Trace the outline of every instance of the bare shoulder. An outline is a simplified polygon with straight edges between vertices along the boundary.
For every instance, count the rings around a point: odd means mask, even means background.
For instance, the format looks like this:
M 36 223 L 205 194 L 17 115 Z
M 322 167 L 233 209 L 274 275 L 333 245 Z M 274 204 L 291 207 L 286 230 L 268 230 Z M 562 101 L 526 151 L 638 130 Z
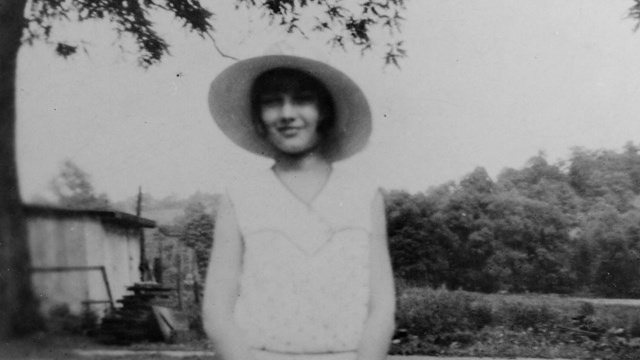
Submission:
M 270 169 L 261 169 L 263 168 L 250 172 L 241 177 L 230 179 L 225 186 L 226 194 L 231 200 L 233 202 L 236 197 L 244 195 L 246 196 L 250 196 L 255 193 L 263 192 L 269 178 L 272 174 Z

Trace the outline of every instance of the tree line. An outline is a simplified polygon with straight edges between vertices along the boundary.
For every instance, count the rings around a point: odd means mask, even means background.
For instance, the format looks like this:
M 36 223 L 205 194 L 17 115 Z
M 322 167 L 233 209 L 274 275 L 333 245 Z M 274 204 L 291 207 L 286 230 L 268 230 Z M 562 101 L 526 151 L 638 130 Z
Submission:
M 457 182 L 453 181 L 416 193 L 397 190 L 384 190 L 390 247 L 396 278 L 408 284 L 485 292 L 528 292 L 574 294 L 614 297 L 640 297 L 640 147 L 628 142 L 621 151 L 573 148 L 569 160 L 550 163 L 542 152 L 534 156 L 520 169 L 506 168 L 493 180 L 482 166 L 477 168 Z M 185 213 L 167 224 L 182 229 L 182 242 L 195 249 L 201 274 L 205 272 L 212 242 L 215 212 L 220 195 L 197 193 L 187 199 L 168 198 L 157 199 L 145 194 L 144 209 L 157 209 L 181 207 Z M 104 194 L 96 195 L 91 185 L 89 175 L 70 162 L 65 162 L 58 177 L 51 181 L 60 205 L 77 208 L 100 207 L 110 203 Z M 113 205 L 120 209 L 134 198 Z
M 390 247 L 396 277 L 408 283 L 484 292 L 504 291 L 576 294 L 612 297 L 640 297 L 640 147 L 628 142 L 622 152 L 573 148 L 569 160 L 550 164 L 543 153 L 534 156 L 520 169 L 506 168 L 493 180 L 481 166 L 457 182 L 450 182 L 415 194 L 395 190 L 385 191 Z

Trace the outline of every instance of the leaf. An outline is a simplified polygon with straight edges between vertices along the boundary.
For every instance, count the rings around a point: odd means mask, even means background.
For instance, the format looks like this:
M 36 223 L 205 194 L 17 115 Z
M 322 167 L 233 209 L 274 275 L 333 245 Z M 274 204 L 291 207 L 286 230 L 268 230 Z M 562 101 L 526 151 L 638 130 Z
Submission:
M 56 47 L 56 53 L 64 57 L 65 59 L 72 55 L 76 53 L 77 49 L 77 46 L 73 46 L 63 43 L 58 43 Z

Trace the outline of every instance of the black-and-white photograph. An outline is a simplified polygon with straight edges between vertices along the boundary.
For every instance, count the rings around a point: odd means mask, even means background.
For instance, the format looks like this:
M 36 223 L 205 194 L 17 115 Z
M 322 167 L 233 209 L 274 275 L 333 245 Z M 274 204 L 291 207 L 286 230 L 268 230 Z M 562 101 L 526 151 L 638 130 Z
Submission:
M 409 360 L 575 360 L 640 360 L 640 0 L 0 0 L 0 359 Z

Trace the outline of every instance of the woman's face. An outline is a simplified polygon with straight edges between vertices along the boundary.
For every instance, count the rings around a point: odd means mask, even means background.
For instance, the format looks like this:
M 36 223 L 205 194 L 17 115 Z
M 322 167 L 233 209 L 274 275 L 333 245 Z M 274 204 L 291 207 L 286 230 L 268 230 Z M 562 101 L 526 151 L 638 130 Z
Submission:
M 318 126 L 322 120 L 321 112 L 319 108 L 319 96 L 318 91 L 304 85 L 302 80 L 298 78 L 282 79 L 287 83 L 279 84 L 272 84 L 266 87 L 268 90 L 258 95 L 259 116 L 264 126 L 266 138 L 282 153 L 292 155 L 300 155 L 309 153 L 317 149 L 321 141 L 321 137 L 318 131 Z

